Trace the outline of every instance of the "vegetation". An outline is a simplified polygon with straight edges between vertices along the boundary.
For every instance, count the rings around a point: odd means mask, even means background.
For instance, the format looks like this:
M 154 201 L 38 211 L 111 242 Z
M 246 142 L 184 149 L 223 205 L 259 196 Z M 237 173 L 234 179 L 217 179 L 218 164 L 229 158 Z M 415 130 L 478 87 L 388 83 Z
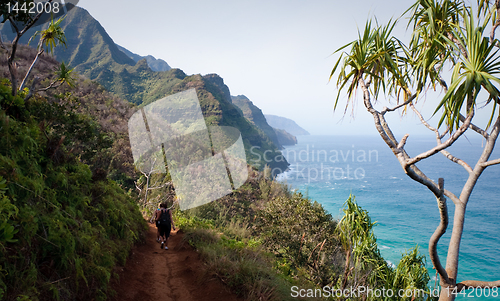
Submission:
M 391 34 L 397 22 L 382 26 L 375 25 L 369 20 L 357 39 L 338 50 L 349 49 L 342 53 L 331 73 L 331 77 L 337 77 L 339 92 L 335 105 L 336 107 L 341 93 L 347 92 L 348 100 L 346 109 L 357 90 L 361 89 L 364 106 L 373 115 L 376 128 L 382 138 L 398 159 L 404 171 L 409 177 L 427 187 L 436 198 L 441 222 L 429 241 L 430 260 L 440 276 L 441 289 L 440 300 L 454 300 L 457 293 L 471 288 L 492 288 L 500 286 L 500 280 L 489 282 L 470 280 L 461 281 L 457 279 L 461 238 L 463 233 L 466 208 L 475 185 L 486 168 L 500 163 L 500 159 L 490 160 L 500 129 L 500 116 L 497 111 L 497 106 L 500 102 L 499 77 L 500 58 L 495 34 L 500 22 L 500 1 L 477 0 L 475 8 L 460 0 L 418 0 L 406 13 L 410 20 L 408 26 L 413 29 L 412 38 L 408 46 Z M 410 108 L 436 138 L 437 143 L 435 147 L 413 157 L 406 152 L 405 147 L 409 134 L 397 140 L 384 116 L 399 109 L 406 113 Z M 415 165 L 419 162 L 428 158 L 440 152 L 447 158 L 463 167 L 466 172 L 466 181 L 460 194 L 456 195 L 444 187 L 444 179 L 440 178 L 437 184 Z M 481 156 L 473 167 L 464 160 L 456 157 L 446 150 L 468 131 L 481 135 L 485 142 Z M 437 126 L 432 126 L 415 105 L 429 93 L 430 88 L 440 87 L 443 92 L 434 113 L 442 112 Z M 445 267 L 441 263 L 437 250 L 437 243 L 448 227 L 447 197 L 455 204 L 454 220 Z M 380 92 L 396 100 L 397 105 L 391 108 L 375 109 L 377 102 L 383 97 Z M 491 108 L 491 117 L 487 120 L 477 120 L 478 124 L 472 123 L 477 111 L 482 108 Z M 441 125 L 446 125 L 446 130 L 440 130 Z M 451 73 L 445 71 L 450 68 Z
M 34 76 L 38 77 L 40 85 L 47 86 L 53 85 L 54 89 L 39 91 L 37 97 L 44 97 L 48 102 L 63 104 L 65 108 L 73 112 L 88 116 L 98 124 L 103 138 L 113 145 L 109 148 L 104 148 L 98 156 L 94 156 L 92 160 L 86 156 L 82 156 L 83 162 L 90 165 L 92 169 L 99 169 L 103 173 L 126 189 L 135 189 L 134 182 L 138 175 L 134 169 L 132 154 L 128 140 L 128 119 L 134 111 L 134 106 L 112 95 L 98 84 L 82 77 L 77 74 L 72 74 L 73 79 L 71 85 L 61 85 L 57 82 L 60 77 L 61 65 L 52 58 L 46 55 L 41 55 L 33 70 Z M 36 50 L 20 45 L 17 62 L 19 66 L 19 71 L 23 72 L 28 69 L 30 63 L 36 55 Z M 4 59 L 4 52 L 0 51 L 0 76 L 9 77 L 9 72 Z M 71 148 L 73 152 L 78 152 L 85 148 L 89 155 L 96 149 L 94 144 L 75 146 Z M 26 101 L 28 107 L 31 101 Z M 90 131 L 87 135 L 91 135 Z
M 250 101 L 246 96 L 242 95 L 236 96 L 231 96 L 232 103 L 242 112 L 243 116 L 255 125 L 269 137 L 276 146 L 281 149 L 282 145 L 279 140 L 273 128 L 268 124 L 264 115 L 261 110 Z
M 107 137 L 89 116 L 73 112 L 63 103 L 49 102 L 44 98 L 37 97 L 27 105 L 23 99 L 25 91 L 13 97 L 8 83 L 4 78 L 0 90 L 0 214 L 2 222 L 0 226 L 0 300 L 28 300 L 67 299 L 84 300 L 95 299 L 104 300 L 108 291 L 108 283 L 113 273 L 113 267 L 118 263 L 123 264 L 133 243 L 140 239 L 145 225 L 135 201 L 114 182 L 105 178 L 93 164 L 113 145 L 113 141 Z M 90 162 L 90 166 L 82 162 Z
M 207 264 L 207 276 L 217 276 L 237 293 L 249 300 L 294 300 L 290 295 L 290 286 L 296 285 L 306 288 L 312 288 L 321 281 L 320 278 L 327 278 L 335 267 L 329 259 L 342 256 L 339 249 L 335 247 L 336 241 L 334 232 L 335 222 L 317 203 L 313 205 L 309 200 L 304 199 L 300 193 L 291 193 L 286 186 L 268 179 L 256 171 L 250 171 L 251 177 L 245 184 L 232 194 L 224 197 L 217 201 L 183 212 L 176 212 L 176 223 L 186 231 L 185 238 L 200 251 Z M 327 237 L 330 241 L 322 251 L 322 259 L 318 260 L 318 248 L 311 258 L 313 247 Z M 284 219 L 281 205 L 294 207 L 297 213 L 288 220 Z M 302 241 L 303 247 L 299 250 L 303 231 L 307 231 L 308 237 Z M 267 219 L 276 219 L 276 224 L 269 223 Z M 300 260 L 295 260 L 296 254 L 302 254 Z M 299 221 L 304 217 L 299 225 L 290 223 Z M 306 227 L 297 232 L 301 225 Z M 319 236 L 315 230 L 322 230 Z M 312 267 L 307 265 L 314 262 Z M 277 201 L 272 201 L 275 197 Z
M 113 178 L 126 186 L 131 186 L 135 173 L 131 164 L 126 165 L 130 158 L 130 148 L 123 138 L 126 134 L 126 122 L 131 106 L 107 94 L 95 83 L 72 77 L 72 71 L 63 62 L 57 69 L 57 61 L 42 55 L 46 45 L 51 51 L 57 43 L 65 43 L 65 36 L 60 26 L 62 19 L 50 23 L 47 29 L 36 32 L 40 37 L 37 50 L 17 45 L 19 39 L 31 23 L 17 33 L 12 45 L 1 44 L 8 56 L 7 62 L 2 62 L 1 72 L 12 79 L 11 89 L 7 88 L 8 81 L 3 79 L 0 88 L 0 183 L 1 197 L 0 216 L 2 216 L 0 248 L 0 299 L 10 300 L 69 299 L 81 300 L 96 299 L 104 300 L 109 293 L 108 285 L 116 264 L 123 264 L 133 243 L 141 239 L 145 224 L 134 199 L 107 177 Z M 23 88 L 32 72 L 35 76 L 29 91 Z M 16 74 L 20 72 L 26 74 L 18 91 Z M 47 88 L 39 89 L 35 88 L 39 82 L 47 84 Z M 14 58 L 16 67 L 13 73 Z M 119 149 L 125 143 L 126 147 Z
M 250 300 L 289 300 L 291 285 L 310 290 L 329 286 L 333 289 L 368 287 L 382 289 L 424 291 L 423 295 L 407 297 L 413 300 L 428 300 L 428 277 L 422 256 L 415 249 L 404 255 L 397 267 L 390 267 L 380 255 L 372 229 L 374 225 L 366 212 L 351 197 L 347 200 L 343 219 L 338 223 L 317 203 L 271 179 L 274 169 L 285 170 L 288 165 L 272 140 L 233 105 L 228 88 L 218 75 L 186 75 L 176 68 L 167 72 L 152 72 L 144 59 L 135 63 L 116 47 L 96 21 L 78 8 L 71 11 L 64 20 L 53 21 L 39 31 L 40 39 L 36 50 L 18 45 L 34 23 L 32 17 L 20 20 L 26 27 L 16 32 L 12 44 L 2 44 L 1 54 L 7 54 L 7 60 L 2 62 L 0 72 L 12 80 L 1 79 L 0 92 L 0 299 L 11 300 L 102 300 L 112 293 L 108 287 L 115 265 L 124 263 L 132 244 L 140 239 L 146 224 L 139 211 L 148 214 L 159 201 L 176 200 L 168 175 L 133 169 L 126 125 L 134 107 L 106 92 L 104 88 L 139 105 L 144 106 L 165 96 L 195 87 L 207 125 L 233 126 L 241 131 L 247 154 L 250 178 L 241 188 L 217 201 L 183 212 L 176 212 L 177 224 L 187 230 L 185 239 L 199 250 L 207 264 L 207 276 L 217 276 L 239 294 Z M 83 37 L 78 43 L 70 44 L 67 53 L 55 50 L 56 58 L 66 58 L 68 63 L 59 64 L 53 59 L 44 55 L 44 45 L 66 44 L 64 32 L 69 36 Z M 123 188 L 138 188 L 141 203 L 137 203 Z M 378 296 L 365 294 L 345 299 L 379 300 Z M 79 77 L 69 64 L 103 85 Z M 19 89 L 16 72 L 26 74 Z M 31 89 L 23 89 L 32 74 Z M 388 300 L 401 300 L 396 294 Z M 38 82 L 47 88 L 37 89 Z
M 431 300 L 436 299 L 434 292 L 427 286 L 430 279 L 425 264 L 425 256 L 418 254 L 418 246 L 404 255 L 396 267 L 390 266 L 380 255 L 373 230 L 374 223 L 369 216 L 367 211 L 358 206 L 353 196 L 349 196 L 344 207 L 344 214 L 337 227 L 340 242 L 345 253 L 345 264 L 339 287 L 343 291 L 347 288 L 355 288 L 359 289 L 370 287 L 389 292 L 382 298 L 375 293 L 369 294 L 367 300 Z
M 425 267 L 425 258 L 418 253 L 417 247 L 403 255 L 397 266 L 391 266 L 381 257 L 372 228 L 374 224 L 366 211 L 359 207 L 352 196 L 345 203 L 343 218 L 337 223 L 319 204 L 308 199 L 298 192 L 293 192 L 285 185 L 272 181 L 263 173 L 251 172 L 251 177 L 240 189 L 218 201 L 184 212 L 176 212 L 176 223 L 186 231 L 185 239 L 197 248 L 206 262 L 207 276 L 217 276 L 237 293 L 249 300 L 286 300 L 297 299 L 291 295 L 291 287 L 295 286 L 312 291 L 326 287 L 335 290 L 358 290 L 362 287 L 395 292 L 391 297 L 365 293 L 345 297 L 346 300 L 433 300 L 428 284 L 429 276 Z M 317 299 L 328 299 L 332 296 L 323 294 Z

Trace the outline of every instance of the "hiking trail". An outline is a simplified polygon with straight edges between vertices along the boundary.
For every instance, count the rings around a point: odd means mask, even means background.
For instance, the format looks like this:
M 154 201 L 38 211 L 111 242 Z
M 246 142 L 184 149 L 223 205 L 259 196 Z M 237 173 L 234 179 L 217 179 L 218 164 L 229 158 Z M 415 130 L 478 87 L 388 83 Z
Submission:
M 177 301 L 209 301 L 214 300 L 243 301 L 228 289 L 218 278 L 204 276 L 203 263 L 198 252 L 187 243 L 182 240 L 183 235 L 182 230 L 172 231 L 170 236 L 168 250 L 160 250 L 160 244 L 156 242 L 156 226 L 148 223 L 149 227 L 146 237 L 146 243 L 134 247 L 125 267 L 118 269 L 119 280 L 114 280 L 111 285 L 117 294 L 109 300 L 124 301 L 152 301 L 156 300 Z

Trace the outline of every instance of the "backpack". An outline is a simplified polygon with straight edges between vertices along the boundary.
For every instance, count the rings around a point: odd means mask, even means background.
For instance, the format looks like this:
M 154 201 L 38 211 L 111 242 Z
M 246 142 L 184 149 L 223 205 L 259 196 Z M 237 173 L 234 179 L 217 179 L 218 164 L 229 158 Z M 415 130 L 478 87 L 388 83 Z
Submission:
M 170 219 L 169 209 L 165 210 L 162 210 L 160 215 L 159 220 L 158 219 L 160 225 L 166 226 L 170 225 L 171 222 Z

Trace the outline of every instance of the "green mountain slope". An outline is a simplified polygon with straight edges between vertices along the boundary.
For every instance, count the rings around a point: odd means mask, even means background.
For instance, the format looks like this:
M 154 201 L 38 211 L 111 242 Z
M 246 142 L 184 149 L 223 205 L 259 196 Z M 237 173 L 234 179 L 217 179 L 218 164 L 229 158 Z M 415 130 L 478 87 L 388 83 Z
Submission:
M 242 112 L 244 116 L 254 124 L 261 130 L 272 140 L 274 144 L 280 148 L 282 148 L 282 145 L 279 140 L 274 130 L 267 122 L 265 117 L 261 110 L 250 101 L 246 96 L 242 95 L 232 96 L 232 103 L 238 107 Z
M 96 145 L 89 143 L 82 146 L 73 145 L 73 151 L 80 151 L 82 147 L 95 154 L 94 158 L 81 157 L 84 163 L 90 164 L 93 172 L 98 169 L 107 174 L 109 178 L 128 188 L 134 188 L 134 181 L 137 176 L 134 169 L 132 154 L 128 140 L 128 119 L 137 110 L 132 104 L 117 97 L 108 92 L 100 85 L 76 74 L 75 79 L 75 88 L 64 85 L 55 90 L 49 90 L 40 94 L 52 100 L 64 101 L 73 112 L 86 115 L 98 125 L 111 144 L 111 148 L 99 153 L 91 149 Z M 37 88 L 47 87 L 55 76 L 54 72 L 58 69 L 59 63 L 53 58 L 47 55 L 42 55 L 34 68 L 33 75 L 40 77 L 40 82 Z M 19 74 L 24 74 L 37 52 L 32 48 L 20 45 L 16 61 L 19 69 Z M 0 77 L 10 78 L 4 50 L 0 50 Z M 89 131 L 88 135 L 96 135 Z
M 231 102 L 229 89 L 218 75 L 211 74 L 204 76 L 197 75 L 187 76 L 181 69 L 174 69 L 164 72 L 154 72 L 148 65 L 146 59 L 136 62 L 121 51 L 98 22 L 84 9 L 77 7 L 69 12 L 61 24 L 67 37 L 67 48 L 57 47 L 54 55 L 56 59 L 70 64 L 76 71 L 92 80 L 99 82 L 104 88 L 121 98 L 138 105 L 145 105 L 168 95 L 192 88 L 196 88 L 202 109 L 208 124 L 235 126 L 241 131 L 245 145 L 248 163 L 260 169 L 267 165 L 274 169 L 276 173 L 286 170 L 288 164 L 273 141 L 240 114 Z M 12 40 L 12 35 L 9 24 L 3 24 L 3 32 Z M 24 43 L 34 33 L 35 28 L 24 36 Z M 266 157 L 262 155 L 268 150 Z
M 154 57 L 150 55 L 145 56 L 141 56 L 132 52 L 121 46 L 117 45 L 118 49 L 125 53 L 125 54 L 131 58 L 136 62 L 137 62 L 143 59 L 146 59 L 148 66 L 154 71 L 167 71 L 171 69 L 172 69 L 168 64 L 168 63 L 161 59 L 157 59 Z
M 277 172 L 285 170 L 288 164 L 274 143 L 278 139 L 270 139 L 254 125 L 239 114 L 231 102 L 229 89 L 219 76 L 212 74 L 204 76 L 196 75 L 188 76 L 178 69 L 172 69 L 166 72 L 153 72 L 145 59 L 136 62 L 121 52 L 99 23 L 94 19 L 83 9 L 77 7 L 68 13 L 62 24 L 68 38 L 68 48 L 58 47 L 55 52 L 55 58 L 60 61 L 64 61 L 71 64 L 80 73 L 100 83 L 109 91 L 133 103 L 145 105 L 161 98 L 193 87 L 197 89 L 198 95 L 203 112 L 209 124 L 235 126 L 241 131 L 246 149 L 248 163 L 260 169 L 267 164 Z M 262 155 L 267 151 L 267 157 Z
M 169 95 L 192 88 L 196 89 L 201 108 L 207 125 L 212 125 L 231 126 L 239 129 L 242 135 L 248 163 L 259 169 L 263 169 L 265 165 L 269 165 L 275 174 L 280 173 L 286 170 L 289 164 L 288 163 L 272 140 L 260 129 L 242 115 L 239 109 L 230 102 L 231 97 L 228 88 L 224 83 L 222 78 L 215 74 L 211 74 L 203 76 L 199 75 L 194 75 L 188 76 L 178 69 L 172 69 L 171 71 L 164 73 L 160 80 L 165 82 L 165 85 L 158 85 L 156 89 L 144 95 L 144 106 L 164 96 L 161 95 Z
M 283 146 L 289 145 L 293 145 L 297 144 L 297 138 L 293 135 L 284 130 L 280 129 L 274 129 L 274 130 L 279 141 Z

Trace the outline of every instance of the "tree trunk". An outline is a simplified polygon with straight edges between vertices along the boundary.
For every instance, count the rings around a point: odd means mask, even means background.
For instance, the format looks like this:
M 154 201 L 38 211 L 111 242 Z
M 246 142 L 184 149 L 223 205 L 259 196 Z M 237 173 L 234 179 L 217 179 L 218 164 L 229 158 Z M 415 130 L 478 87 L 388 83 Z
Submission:
M 344 276 L 342 280 L 341 291 L 343 292 L 347 284 L 347 280 L 350 268 L 349 269 L 350 263 L 349 265 L 350 261 L 351 250 L 348 250 L 346 255 L 345 268 L 344 272 Z
M 147 200 L 149 188 L 149 184 L 150 176 L 146 177 L 147 179 L 146 183 L 145 196 L 144 205 L 148 204 L 147 203 Z
M 19 88 L 19 91 L 22 91 L 24 88 L 29 77 L 29 76 L 38 60 L 40 56 L 43 52 L 44 52 L 43 47 L 37 54 L 35 58 L 27 72 Z

